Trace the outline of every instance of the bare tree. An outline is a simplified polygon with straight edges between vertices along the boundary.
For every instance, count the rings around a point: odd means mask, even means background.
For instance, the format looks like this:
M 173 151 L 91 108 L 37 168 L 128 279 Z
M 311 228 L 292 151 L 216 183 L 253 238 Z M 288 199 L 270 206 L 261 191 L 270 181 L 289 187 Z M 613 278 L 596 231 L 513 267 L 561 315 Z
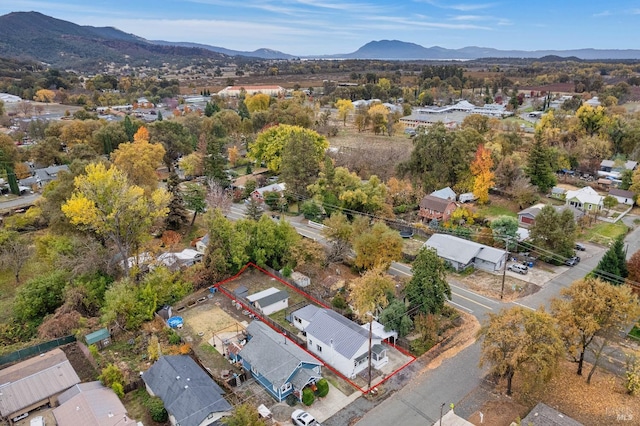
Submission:
M 30 103 L 26 101 L 21 101 L 23 102 L 19 102 L 16 109 L 26 117 L 32 115 L 33 109 L 33 105 Z
M 213 179 L 209 179 L 207 182 L 207 187 L 206 202 L 209 209 L 219 208 L 225 215 L 229 213 L 232 203 L 232 191 L 223 187 L 220 183 Z
M 20 284 L 20 274 L 23 268 L 30 259 L 35 250 L 33 245 L 24 237 L 16 235 L 3 241 L 0 247 L 0 267 L 11 271 L 15 279 L 16 284 Z

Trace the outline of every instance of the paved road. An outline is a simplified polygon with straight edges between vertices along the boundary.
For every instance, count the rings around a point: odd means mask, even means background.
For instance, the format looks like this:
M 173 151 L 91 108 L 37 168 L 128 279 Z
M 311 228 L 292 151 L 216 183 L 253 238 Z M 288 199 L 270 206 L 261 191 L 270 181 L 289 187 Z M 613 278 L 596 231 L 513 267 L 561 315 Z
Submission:
M 42 196 L 37 193 L 34 194 L 24 195 L 19 197 L 8 200 L 4 197 L 0 197 L 0 211 L 4 211 L 16 208 L 28 206 L 34 204 L 36 200 Z

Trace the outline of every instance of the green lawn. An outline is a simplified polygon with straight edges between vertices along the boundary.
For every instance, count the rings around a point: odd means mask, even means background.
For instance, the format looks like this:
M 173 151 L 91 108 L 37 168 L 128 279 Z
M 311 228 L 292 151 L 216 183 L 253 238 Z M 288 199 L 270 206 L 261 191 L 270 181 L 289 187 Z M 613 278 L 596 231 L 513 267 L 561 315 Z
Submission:
M 477 215 L 489 218 L 496 218 L 500 216 L 506 216 L 517 217 L 517 213 L 513 211 L 506 207 L 495 204 L 491 204 L 489 205 L 482 206 L 477 209 Z
M 637 326 L 633 326 L 635 327 L 630 331 L 629 335 L 636 339 L 640 341 L 640 328 L 637 327 Z
M 602 222 L 588 229 L 583 230 L 579 238 L 580 239 L 601 244 L 608 244 L 620 236 L 626 235 L 628 228 L 625 224 L 620 221 L 616 223 L 606 223 Z

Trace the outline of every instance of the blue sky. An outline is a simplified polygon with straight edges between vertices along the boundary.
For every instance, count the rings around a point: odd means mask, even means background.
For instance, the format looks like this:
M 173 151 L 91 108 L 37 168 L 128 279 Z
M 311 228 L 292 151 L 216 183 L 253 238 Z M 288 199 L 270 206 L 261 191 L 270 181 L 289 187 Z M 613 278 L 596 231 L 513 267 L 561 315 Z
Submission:
M 34 11 L 82 25 L 109 26 L 152 40 L 185 41 L 249 51 L 264 47 L 296 55 L 314 55 L 352 52 L 371 40 L 392 39 L 416 43 L 426 47 L 437 46 L 452 48 L 472 46 L 525 50 L 589 48 L 620 49 L 639 49 L 640 19 L 640 2 L 615 0 L 505 0 L 499 1 L 451 0 L 282 0 L 57 0 L 2 0 L 0 4 L 0 15 L 15 11 Z

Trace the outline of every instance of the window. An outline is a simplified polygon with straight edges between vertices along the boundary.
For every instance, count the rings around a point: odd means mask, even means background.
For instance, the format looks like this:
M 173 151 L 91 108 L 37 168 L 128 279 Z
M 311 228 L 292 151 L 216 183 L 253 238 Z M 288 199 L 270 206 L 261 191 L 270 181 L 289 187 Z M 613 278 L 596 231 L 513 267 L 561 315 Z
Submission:
M 313 344 L 312 340 L 310 338 L 308 341 L 308 345 L 310 348 Z
M 251 372 L 257 375 L 259 374 L 257 369 L 253 366 L 251 366 Z
M 318 352 L 322 352 L 322 345 L 321 347 L 318 343 L 316 346 L 316 348 Z
M 283 393 L 288 391 L 292 389 L 292 384 L 288 382 L 281 387 L 281 392 Z

